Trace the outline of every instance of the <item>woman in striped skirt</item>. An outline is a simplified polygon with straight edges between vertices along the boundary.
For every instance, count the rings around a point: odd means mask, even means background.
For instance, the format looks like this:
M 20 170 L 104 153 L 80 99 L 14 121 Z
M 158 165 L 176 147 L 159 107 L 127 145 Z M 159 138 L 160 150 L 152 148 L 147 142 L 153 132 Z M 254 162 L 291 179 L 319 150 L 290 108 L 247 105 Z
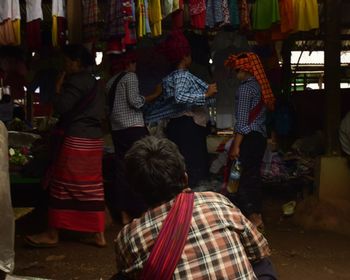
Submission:
M 54 102 L 54 108 L 64 123 L 69 124 L 64 126 L 65 136 L 63 143 L 60 148 L 53 166 L 49 186 L 49 229 L 42 233 L 26 237 L 27 244 L 37 247 L 49 247 L 57 245 L 59 238 L 59 229 L 63 229 L 91 233 L 91 242 L 98 246 L 105 246 L 106 242 L 104 237 L 105 217 L 105 211 L 102 171 L 103 142 L 102 137 L 101 122 L 104 112 L 104 98 L 102 92 L 98 91 L 97 80 L 86 70 L 95 63 L 93 56 L 82 45 L 67 45 L 63 50 L 65 58 L 65 71 L 61 76 L 56 85 L 56 96 Z

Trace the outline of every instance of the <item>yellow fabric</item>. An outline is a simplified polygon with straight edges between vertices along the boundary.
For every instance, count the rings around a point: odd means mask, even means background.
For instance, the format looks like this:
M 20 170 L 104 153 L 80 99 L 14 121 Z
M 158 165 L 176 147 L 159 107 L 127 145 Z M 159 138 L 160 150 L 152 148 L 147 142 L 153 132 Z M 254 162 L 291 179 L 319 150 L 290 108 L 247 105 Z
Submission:
M 13 24 L 11 19 L 8 19 L 0 23 L 0 45 L 16 45 L 17 41 L 15 32 Z
M 160 36 L 162 33 L 162 13 L 160 0 L 150 0 L 148 4 L 149 10 L 149 16 L 151 31 L 153 36 Z
M 15 19 L 17 20 L 13 20 L 12 23 L 13 28 L 16 42 L 15 45 L 19 45 L 21 44 L 21 40 L 20 25 L 20 19 Z
M 58 40 L 57 38 L 58 33 L 57 26 L 57 16 L 54 15 L 52 18 L 52 44 L 55 48 L 58 44 Z
M 296 29 L 295 31 L 306 31 L 319 28 L 319 17 L 317 0 L 294 0 L 293 4 L 294 4 L 295 23 Z
M 144 2 L 143 0 L 139 0 L 138 3 L 137 9 L 138 17 L 138 21 L 137 36 L 139 37 L 143 37 L 145 34 L 146 36 L 146 27 L 145 20 L 146 22 L 145 15 L 145 7 Z

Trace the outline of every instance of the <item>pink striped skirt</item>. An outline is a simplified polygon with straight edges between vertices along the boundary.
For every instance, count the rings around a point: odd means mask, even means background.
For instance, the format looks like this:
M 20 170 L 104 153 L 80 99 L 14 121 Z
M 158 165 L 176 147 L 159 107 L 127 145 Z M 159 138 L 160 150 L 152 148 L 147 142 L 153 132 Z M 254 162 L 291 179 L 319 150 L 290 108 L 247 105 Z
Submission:
M 104 193 L 102 173 L 103 139 L 92 139 L 73 137 L 66 137 L 63 144 L 58 158 L 53 170 L 53 177 L 51 181 L 49 192 L 50 196 L 49 203 L 49 227 L 58 228 L 86 232 L 103 232 L 105 225 L 105 212 Z

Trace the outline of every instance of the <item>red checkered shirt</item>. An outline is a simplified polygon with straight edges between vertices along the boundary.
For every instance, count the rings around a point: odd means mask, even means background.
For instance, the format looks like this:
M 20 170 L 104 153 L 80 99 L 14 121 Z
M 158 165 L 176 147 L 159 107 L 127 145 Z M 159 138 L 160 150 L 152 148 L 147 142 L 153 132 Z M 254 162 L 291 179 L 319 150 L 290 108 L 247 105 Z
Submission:
M 257 279 L 250 264 L 271 254 L 267 241 L 257 230 L 227 198 L 219 194 L 211 192 L 197 192 L 195 196 L 193 215 L 189 232 L 183 252 L 174 273 L 173 279 Z M 132 223 L 124 227 L 119 233 L 115 242 L 117 270 L 132 279 L 137 279 L 145 264 L 163 223 L 174 201 L 173 200 L 147 212 L 140 219 L 134 219 Z

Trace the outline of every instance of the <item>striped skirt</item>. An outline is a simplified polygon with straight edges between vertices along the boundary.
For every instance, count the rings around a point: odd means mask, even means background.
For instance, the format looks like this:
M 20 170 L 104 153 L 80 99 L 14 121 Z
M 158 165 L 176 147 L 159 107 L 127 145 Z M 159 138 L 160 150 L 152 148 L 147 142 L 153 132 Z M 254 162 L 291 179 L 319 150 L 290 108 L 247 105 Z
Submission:
M 73 137 L 66 137 L 63 144 L 53 171 L 53 177 L 51 181 L 49 192 L 50 196 L 49 203 L 49 226 L 55 228 L 61 228 L 71 230 L 86 232 L 103 232 L 105 224 L 105 214 L 104 193 L 102 173 L 103 139 L 92 139 Z

